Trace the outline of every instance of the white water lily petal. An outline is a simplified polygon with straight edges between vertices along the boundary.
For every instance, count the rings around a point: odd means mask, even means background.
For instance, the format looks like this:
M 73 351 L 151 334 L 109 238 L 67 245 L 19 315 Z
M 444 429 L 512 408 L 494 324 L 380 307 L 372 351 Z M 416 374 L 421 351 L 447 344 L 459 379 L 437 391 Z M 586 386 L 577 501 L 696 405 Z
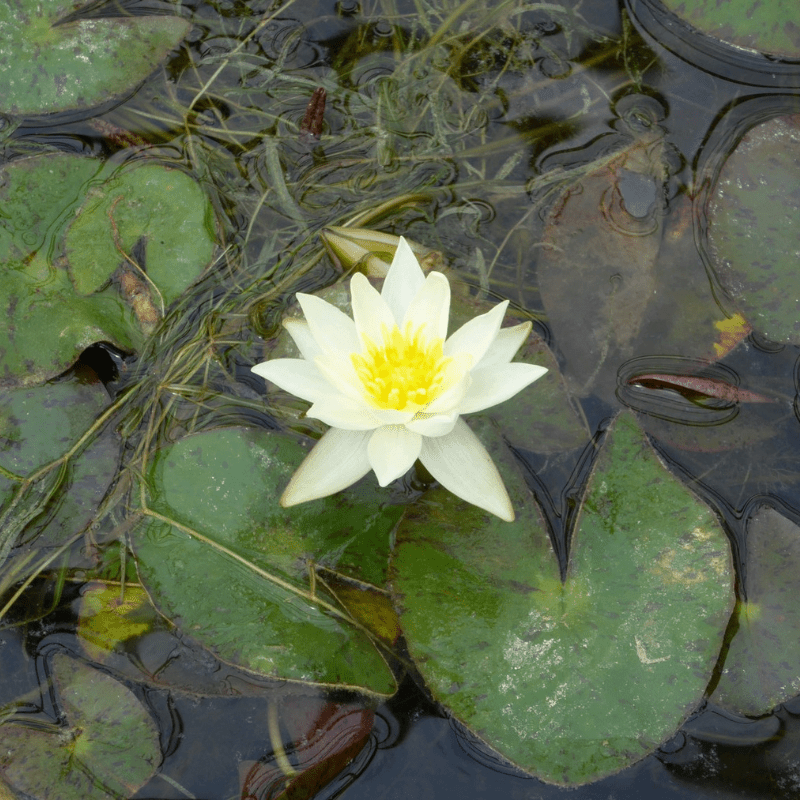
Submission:
M 406 428 L 411 431 L 427 437 L 437 437 L 449 434 L 453 429 L 459 417 L 459 411 L 455 410 L 447 414 L 417 414 L 411 421 L 406 424 Z
M 473 367 L 481 360 L 490 348 L 498 334 L 508 303 L 507 299 L 486 313 L 469 320 L 450 336 L 444 344 L 444 356 L 452 356 L 459 353 L 468 353 L 473 357 Z
M 333 305 L 318 297 L 302 293 L 297 293 L 296 297 L 303 311 L 317 345 L 326 353 L 349 353 L 358 351 L 360 344 L 356 331 L 355 323 L 352 319 Z
M 470 371 L 471 359 L 467 354 L 460 354 L 446 367 L 445 390 L 425 407 L 424 412 L 431 414 L 445 414 L 458 407 L 466 393 L 471 382 L 471 375 Z
M 292 477 L 280 500 L 282 507 L 288 507 L 333 494 L 346 488 L 362 478 L 370 469 L 367 447 L 371 432 L 367 431 L 347 431 L 331 427 L 323 436 L 304 460 Z
M 528 321 L 512 327 L 500 328 L 493 342 L 486 353 L 480 361 L 474 365 L 474 368 L 509 363 L 516 353 L 529 336 L 532 328 L 532 323 Z
M 306 412 L 306 416 L 319 420 L 330 426 L 350 430 L 373 430 L 384 424 L 371 408 L 362 402 L 357 401 L 338 393 L 331 389 L 327 396 L 318 398 Z
M 365 348 L 364 335 L 373 343 L 381 343 L 383 339 L 383 328 L 391 330 L 396 323 L 391 311 L 383 298 L 364 275 L 358 273 L 353 276 L 350 283 L 353 313 L 356 328 L 362 347 Z
M 507 521 L 514 521 L 514 511 L 501 477 L 489 454 L 463 420 L 459 418 L 452 432 L 448 435 L 436 438 L 423 438 L 420 460 L 437 481 L 455 495 Z
M 275 359 L 253 366 L 252 371 L 288 392 L 313 403 L 330 393 L 330 385 L 314 364 L 303 359 L 290 359 Z
M 283 326 L 287 331 L 293 340 L 304 359 L 308 361 L 312 361 L 323 352 L 312 335 L 309 325 L 305 320 L 299 318 L 292 317 L 283 320 Z
M 514 362 L 502 365 L 491 365 L 474 369 L 471 373 L 472 381 L 459 407 L 461 414 L 477 412 L 504 402 L 541 377 L 548 371 L 545 367 Z
M 367 450 L 370 464 L 376 475 L 380 486 L 385 486 L 392 481 L 406 473 L 419 456 L 422 445 L 422 438 L 419 434 L 411 432 L 404 426 L 391 425 L 382 427 L 374 431 L 369 441 Z
M 391 311 L 395 320 L 399 325 L 404 318 L 408 307 L 425 281 L 425 276 L 408 242 L 401 236 L 391 265 L 383 286 L 381 294 Z
M 380 409 L 376 408 L 372 411 L 381 422 L 382 425 L 404 425 L 412 420 L 417 412 L 415 409 L 393 410 L 395 409 Z
M 338 354 L 334 355 L 326 354 L 315 359 L 314 363 L 320 373 L 329 382 L 329 387 L 351 399 L 368 405 L 362 385 L 349 356 Z
M 406 323 L 410 323 L 413 331 L 425 325 L 428 338 L 437 338 L 442 339 L 446 337 L 449 318 L 450 300 L 450 289 L 449 282 L 443 274 L 438 272 L 430 272 L 417 294 L 412 300 L 407 309 L 400 327 L 404 330 Z

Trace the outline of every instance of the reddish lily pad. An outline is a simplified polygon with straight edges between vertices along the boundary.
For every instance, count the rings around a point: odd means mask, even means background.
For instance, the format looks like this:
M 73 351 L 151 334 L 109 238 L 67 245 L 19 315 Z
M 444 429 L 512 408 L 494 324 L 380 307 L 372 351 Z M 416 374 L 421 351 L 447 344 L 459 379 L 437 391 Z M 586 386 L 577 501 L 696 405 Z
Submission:
M 661 187 L 665 177 L 661 140 L 658 133 L 633 142 L 616 156 L 582 178 L 578 186 L 566 191 L 550 213 L 537 266 L 538 285 L 555 339 L 566 359 L 566 371 L 575 391 L 583 395 L 599 385 L 601 392 L 611 393 L 616 383 L 616 365 L 634 355 L 633 345 L 640 335 L 647 305 L 655 288 L 655 267 L 662 235 L 664 210 L 660 201 Z M 652 203 L 629 211 L 623 198 L 622 183 L 632 180 L 650 188 Z
M 256 800 L 298 800 L 315 796 L 352 761 L 367 744 L 373 725 L 374 713 L 371 709 L 355 703 L 342 704 L 329 702 L 316 698 L 295 697 L 286 700 L 275 708 L 275 719 L 288 734 L 282 754 L 285 760 L 274 757 L 262 761 L 240 763 L 241 797 Z M 286 767 L 288 762 L 295 774 L 287 774 Z

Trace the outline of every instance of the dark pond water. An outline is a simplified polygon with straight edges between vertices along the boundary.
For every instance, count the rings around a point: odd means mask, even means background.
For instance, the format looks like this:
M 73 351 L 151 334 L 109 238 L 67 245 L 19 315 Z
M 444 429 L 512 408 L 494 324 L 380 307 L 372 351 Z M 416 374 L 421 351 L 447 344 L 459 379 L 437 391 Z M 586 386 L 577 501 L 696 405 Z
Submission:
M 793 521 L 800 519 L 800 425 L 795 411 L 799 347 L 753 332 L 717 364 L 716 380 L 772 397 L 772 404 L 731 407 L 695 388 L 628 382 L 618 376 L 665 375 L 679 358 L 705 363 L 714 340 L 697 324 L 693 297 L 712 294 L 721 318 L 735 310 L 704 271 L 685 277 L 687 246 L 703 245 L 704 221 L 690 201 L 708 190 L 724 155 L 757 121 L 800 112 L 800 66 L 708 46 L 669 22 L 649 3 L 592 0 L 550 3 L 425 0 L 211 0 L 178 4 L 193 30 L 165 66 L 122 102 L 109 103 L 94 116 L 72 111 L 8 126 L 5 144 L 9 159 L 43 146 L 125 162 L 144 141 L 150 154 L 195 173 L 211 195 L 222 229 L 219 269 L 180 300 L 163 337 L 133 357 L 111 346 L 93 347 L 83 358 L 117 397 L 137 386 L 136 414 L 125 418 L 132 453 L 159 426 L 146 416 L 162 406 L 177 432 L 198 425 L 197 416 L 274 428 L 278 425 L 262 408 L 263 382 L 250 375 L 293 292 L 321 289 L 339 276 L 319 246 L 319 230 L 348 222 L 406 236 L 440 250 L 471 285 L 505 296 L 529 312 L 559 361 L 592 434 L 626 405 L 655 420 L 651 432 L 665 461 L 719 513 L 730 533 L 737 570 L 745 569 L 744 523 L 767 500 Z M 438 709 L 415 679 L 405 678 L 397 695 L 379 707 L 367 745 L 353 762 L 313 797 L 357 800 L 510 798 L 515 799 L 800 798 L 800 699 L 788 700 L 770 714 L 751 719 L 706 702 L 662 748 L 619 774 L 576 789 L 555 788 L 515 770 Z M 240 763 L 281 763 L 270 742 L 270 713 L 298 689 L 268 685 L 226 669 L 164 624 L 104 667 L 126 677 L 159 720 L 163 769 L 133 796 L 155 800 L 189 797 L 222 800 L 240 796 Z M 614 215 L 565 220 L 576 260 L 557 261 L 540 244 L 555 235 L 549 213 L 570 176 L 595 175 L 604 156 L 626 149 L 632 154 L 617 188 L 631 222 L 646 225 L 655 208 L 677 244 L 659 254 L 660 269 L 680 276 L 681 291 L 650 307 L 636 338 L 592 326 L 599 299 L 588 270 L 608 257 L 597 229 Z M 65 587 L 37 580 L 10 613 L 14 625 L 0 632 L 3 704 L 25 699 L 30 712 L 47 715 L 35 699 L 54 653 L 82 653 L 75 631 L 86 572 L 69 574 Z M 584 447 L 554 456 L 523 450 L 563 567 L 578 489 L 587 473 Z M 223 321 L 212 341 L 218 359 L 210 366 L 171 371 L 211 319 Z M 319 86 L 328 93 L 320 130 L 302 130 L 307 103 Z M 173 3 L 140 1 L 117 4 L 127 13 L 173 12 Z M 124 516 L 121 507 L 97 527 L 103 553 Z M 633 264 L 655 259 L 633 234 L 625 257 Z M 135 668 L 159 677 L 136 686 Z M 333 698 L 344 705 L 356 699 L 342 691 Z

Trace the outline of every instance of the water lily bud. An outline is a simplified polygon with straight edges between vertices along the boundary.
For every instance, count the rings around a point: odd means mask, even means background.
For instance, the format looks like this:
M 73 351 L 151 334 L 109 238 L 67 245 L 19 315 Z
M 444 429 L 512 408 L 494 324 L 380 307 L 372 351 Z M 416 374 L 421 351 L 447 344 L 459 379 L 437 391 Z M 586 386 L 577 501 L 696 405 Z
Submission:
M 385 278 L 400 241 L 400 237 L 366 228 L 344 227 L 332 227 L 322 230 L 321 236 L 334 264 L 343 271 L 349 271 L 354 268 L 363 271 L 368 277 Z M 440 269 L 444 260 L 441 253 L 411 240 L 406 239 L 424 272 L 434 268 Z

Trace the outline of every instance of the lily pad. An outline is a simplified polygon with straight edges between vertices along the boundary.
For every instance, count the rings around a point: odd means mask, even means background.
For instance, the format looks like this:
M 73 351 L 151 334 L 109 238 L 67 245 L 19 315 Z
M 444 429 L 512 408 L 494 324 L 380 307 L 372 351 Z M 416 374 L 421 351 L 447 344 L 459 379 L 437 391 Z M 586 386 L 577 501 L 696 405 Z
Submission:
M 800 693 L 800 557 L 800 527 L 771 506 L 760 506 L 747 521 L 746 536 L 746 565 L 744 583 L 746 598 L 738 607 L 738 625 L 727 654 L 723 671 L 711 700 L 740 714 L 758 716 L 769 713 L 776 705 Z
M 665 173 L 662 141 L 656 133 L 633 141 L 615 157 L 584 177 L 578 186 L 565 192 L 550 213 L 537 266 L 537 277 L 543 303 L 556 340 L 566 360 L 566 373 L 578 394 L 586 394 L 599 384 L 601 393 L 612 394 L 616 384 L 616 365 L 631 357 L 645 318 L 646 307 L 655 290 L 655 266 L 662 237 L 664 211 L 660 199 Z M 623 190 L 626 181 L 637 183 L 637 205 L 625 201 Z M 649 193 L 650 203 L 642 200 Z
M 89 378 L 82 372 L 68 379 L 37 387 L 8 390 L 0 393 L 0 468 L 16 476 L 19 481 L 0 474 L 0 510 L 6 508 L 16 493 L 19 483 L 42 467 L 59 459 L 89 428 L 97 416 L 110 403 L 106 390 L 92 373 Z M 60 493 L 29 526 L 23 537 L 23 541 L 35 540 L 36 546 L 58 544 L 87 525 L 117 472 L 121 442 L 111 430 L 92 440 L 85 450 L 70 461 Z
M 110 652 L 121 646 L 127 640 L 140 636 L 150 630 L 156 621 L 157 616 L 144 589 L 138 586 L 126 586 L 123 593 L 118 585 L 97 582 L 86 586 L 81 595 L 78 629 L 78 636 L 87 655 L 97 662 L 103 663 Z
M 131 796 L 151 778 L 161 761 L 158 730 L 147 710 L 129 689 L 106 674 L 68 656 L 56 653 L 52 660 L 53 677 L 60 709 L 66 720 L 66 728 L 54 725 L 49 729 L 28 726 L 19 721 L 5 723 L 0 728 L 0 775 L 14 789 L 39 800 L 56 797 L 60 800 L 109 800 Z
M 94 0 L 15 0 L 0 5 L 0 69 L 4 76 L 4 91 L 0 105 L 5 113 L 16 115 L 44 114 L 94 106 L 130 91 L 146 78 L 187 33 L 191 24 L 179 17 L 163 16 L 141 16 L 82 18 L 75 13 L 95 5 Z
M 158 452 L 149 470 L 150 508 L 160 515 L 147 517 L 131 535 L 140 577 L 157 608 L 222 660 L 258 674 L 298 681 L 359 688 L 377 694 L 389 694 L 396 688 L 391 672 L 369 636 L 351 622 L 341 605 L 319 585 L 312 584 L 315 563 L 379 585 L 384 582 L 391 532 L 403 508 L 386 504 L 386 495 L 374 482 L 364 481 L 345 492 L 291 509 L 281 509 L 277 498 L 307 451 L 291 437 L 258 429 L 225 428 L 192 435 Z
M 256 800 L 298 800 L 315 797 L 348 766 L 353 770 L 356 765 L 352 764 L 357 755 L 368 743 L 374 722 L 374 711 L 357 704 L 337 704 L 314 698 L 293 697 L 289 702 L 276 707 L 276 716 L 282 730 L 288 731 L 284 743 L 284 763 L 273 754 L 272 758 L 256 762 L 240 762 L 241 797 Z M 287 761 L 296 773 L 289 775 L 285 770 Z M 370 759 L 363 759 L 362 763 L 365 767 Z
M 654 133 L 636 140 L 609 162 L 581 179 L 578 189 L 567 190 L 550 214 L 537 269 L 542 299 L 557 345 L 565 357 L 564 374 L 573 390 L 582 396 L 594 394 L 615 405 L 621 365 L 636 358 L 655 354 L 664 355 L 714 360 L 722 357 L 745 338 L 750 329 L 740 317 L 728 319 L 713 295 L 707 272 L 694 240 L 692 202 L 681 195 L 671 202 L 670 215 L 664 215 L 663 197 L 667 187 L 666 145 Z M 575 319 L 587 321 L 576 326 Z
M 571 450 L 584 446 L 592 437 L 577 409 L 577 404 L 570 395 L 556 358 L 542 338 L 534 329 L 512 361 L 543 366 L 549 371 L 511 400 L 493 407 L 489 414 L 506 437 L 517 445 L 532 449 L 541 455 Z M 470 319 L 489 311 L 495 303 L 477 299 L 468 293 L 466 285 L 452 282 L 453 291 L 449 332 L 453 332 Z M 527 320 L 526 316 L 511 306 L 504 321 L 504 326 L 511 326 Z
M 702 698 L 717 659 L 734 600 L 732 564 L 728 542 L 716 516 L 661 464 L 632 415 L 622 414 L 607 435 L 593 469 L 573 533 L 566 581 L 563 585 L 541 516 L 522 478 L 491 448 L 519 514 L 516 523 L 502 523 L 438 489 L 412 507 L 400 525 L 391 568 L 408 648 L 435 698 L 502 755 L 549 783 L 577 786 L 623 769 L 651 752 L 678 729 Z
M 109 342 L 123 350 L 136 351 L 160 319 L 162 310 L 196 280 L 211 261 L 214 245 L 215 223 L 210 201 L 199 185 L 184 172 L 151 162 L 137 162 L 113 172 L 95 160 L 62 153 L 49 153 L 11 162 L 0 173 L 0 202 L 4 211 L 0 231 L 0 254 L 5 275 L 0 290 L 0 306 L 9 322 L 0 330 L 0 385 L 34 385 L 64 372 L 87 346 L 99 341 Z M 60 254 L 67 247 L 69 265 Z
M 88 183 L 99 175 L 102 166 L 95 160 L 66 154 L 49 153 L 10 162 L 0 173 L 0 203 L 4 211 L 0 227 L 0 257 L 3 263 L 3 280 L 0 284 L 0 308 L 7 323 L 0 328 L 0 386 L 38 384 L 63 372 L 87 346 L 98 341 L 107 341 L 125 350 L 136 349 L 143 337 L 131 311 L 113 288 L 87 298 L 76 295 L 66 270 L 54 255 L 58 251 L 64 226 L 84 197 Z
M 152 299 L 157 306 L 167 306 L 195 281 L 212 260 L 216 232 L 213 211 L 209 198 L 196 181 L 180 170 L 141 161 L 121 169 L 102 184 L 92 189 L 66 235 L 66 250 L 70 273 L 78 293 L 89 295 L 105 287 L 122 263 L 128 265 L 130 273 L 155 295 Z M 133 250 L 141 240 L 143 247 L 137 248 L 142 263 L 134 266 Z
M 723 2 L 716 0 L 661 0 L 665 8 L 671 11 L 702 33 L 721 40 L 736 47 L 789 59 L 800 59 L 800 6 L 793 0 L 727 0 Z
M 759 332 L 775 342 L 800 344 L 800 299 L 796 290 L 798 260 L 800 254 L 800 115 L 775 118 L 752 128 L 741 140 L 722 167 L 708 204 L 707 243 L 708 254 L 721 284 L 745 319 Z
M 23 479 L 40 467 L 62 456 L 108 404 L 108 394 L 99 382 L 80 381 L 75 378 L 28 389 L 10 390 L 0 394 L 0 466 Z M 14 482 L 2 477 L 3 487 L 13 486 Z
M 14 266 L 35 254 L 54 249 L 63 219 L 69 219 L 83 199 L 88 183 L 98 177 L 103 167 L 99 160 L 63 153 L 49 152 L 39 155 L 18 159 L 4 165 L 1 173 L 0 190 L 3 212 L 0 228 L 0 260 Z M 42 281 L 47 276 L 46 272 L 39 277 Z

